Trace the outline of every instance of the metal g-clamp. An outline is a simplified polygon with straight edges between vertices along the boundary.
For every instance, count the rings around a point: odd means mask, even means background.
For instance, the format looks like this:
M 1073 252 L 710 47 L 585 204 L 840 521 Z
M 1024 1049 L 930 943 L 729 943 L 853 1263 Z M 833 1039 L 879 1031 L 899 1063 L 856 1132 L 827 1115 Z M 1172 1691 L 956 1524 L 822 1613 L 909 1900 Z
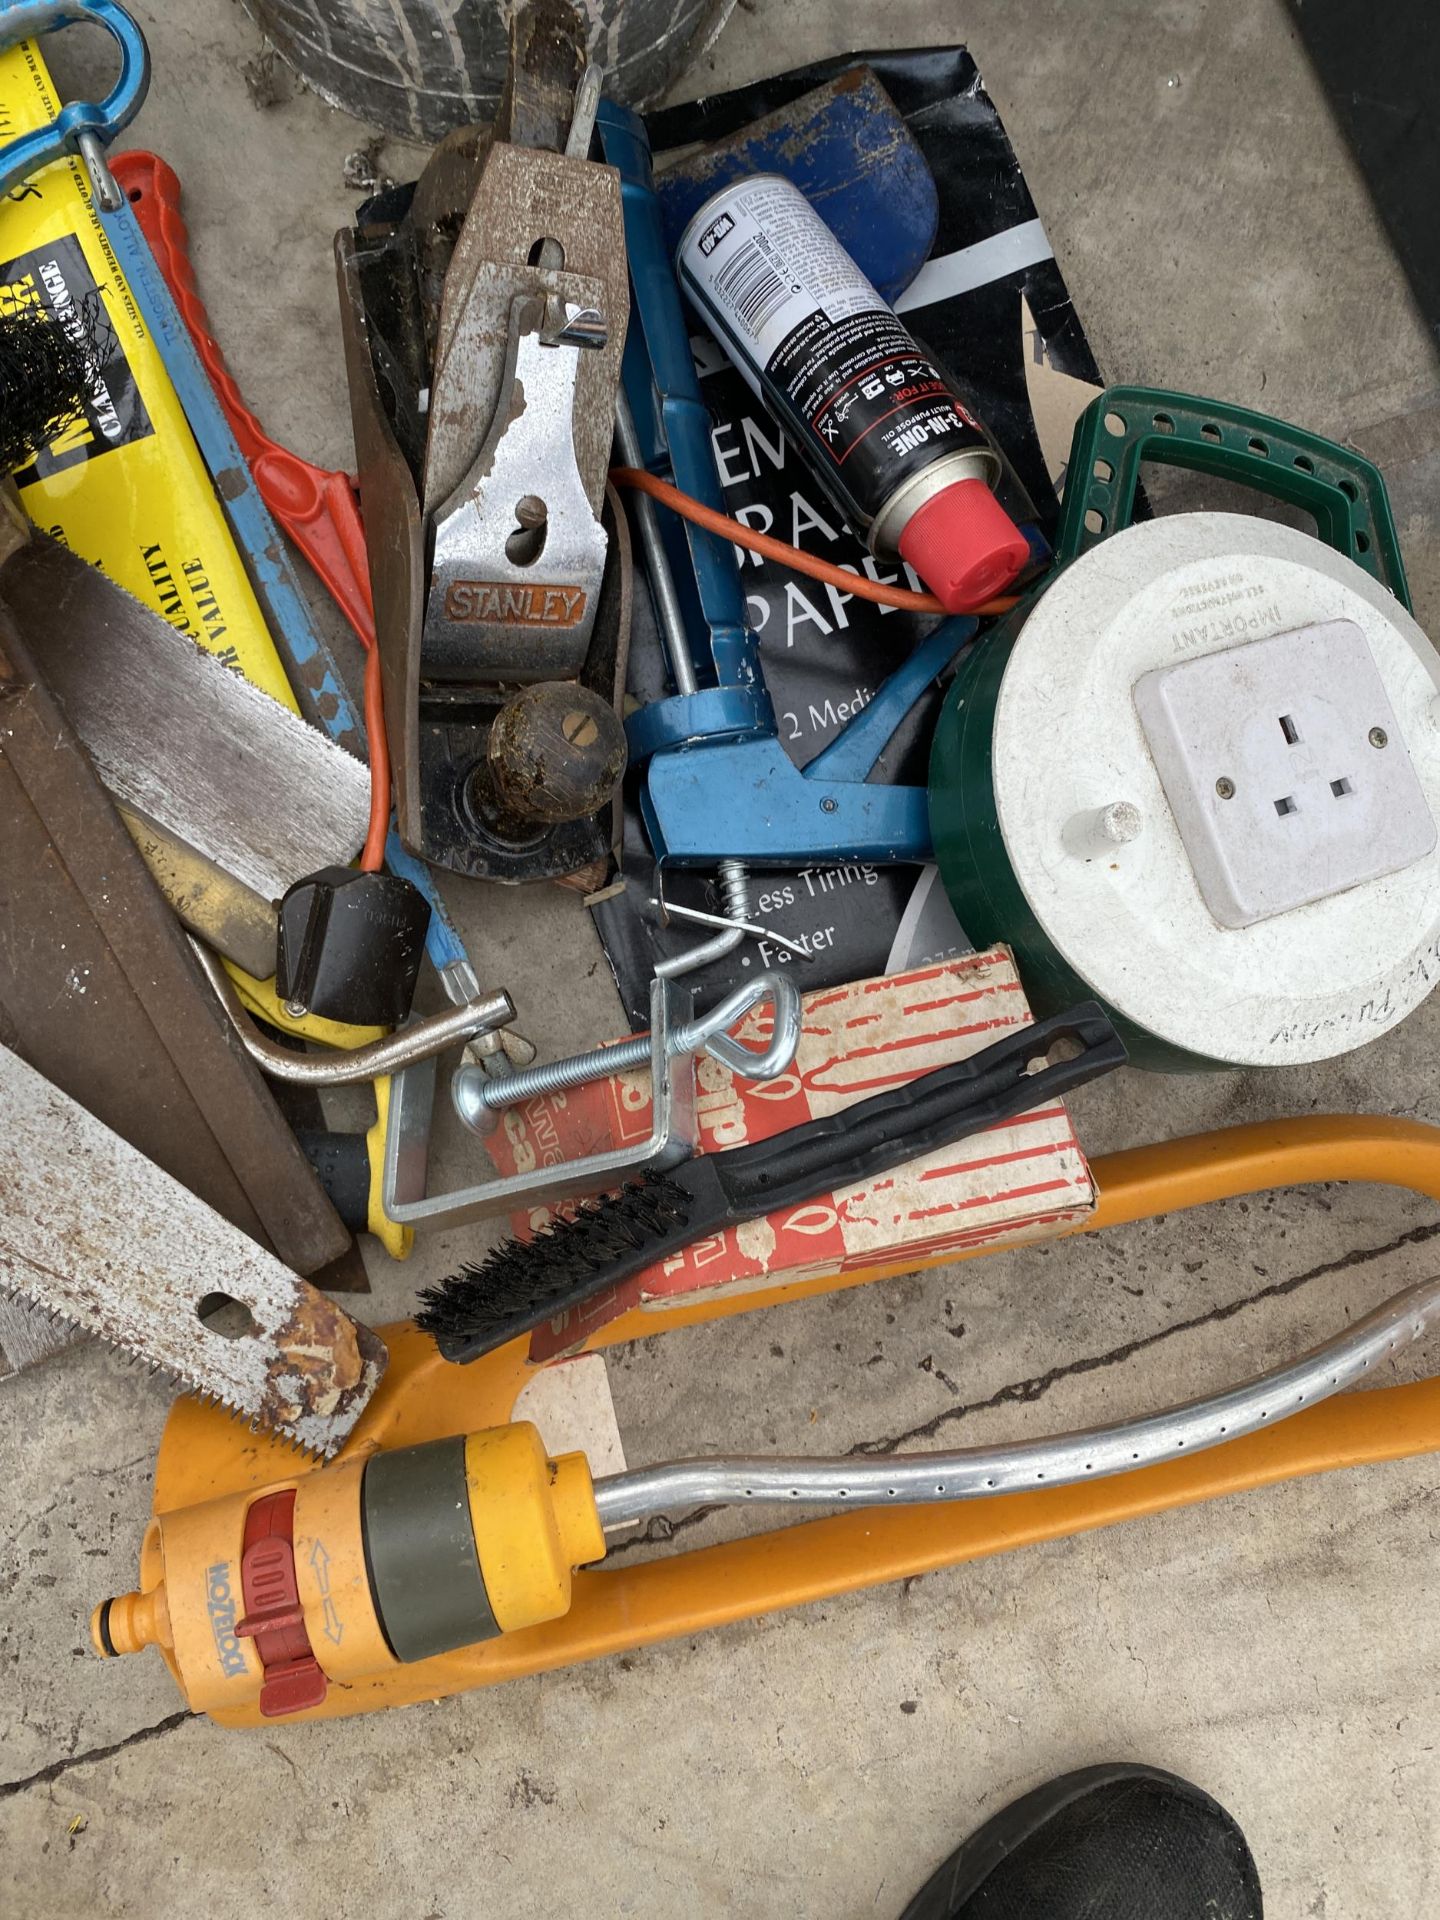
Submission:
M 0 146 L 0 193 L 7 194 L 46 166 L 74 153 L 84 160 L 99 207 L 112 214 L 124 204 L 124 197 L 107 164 L 104 148 L 136 118 L 147 96 L 150 78 L 149 51 L 141 27 L 116 0 L 21 0 L 20 4 L 0 8 L 0 53 L 17 44 L 72 25 L 98 25 L 109 32 L 120 48 L 121 70 L 116 83 L 100 102 L 76 101 L 65 104 L 53 121 Z
M 430 1058 L 408 1067 L 393 1080 L 386 1132 L 381 1201 L 387 1217 L 405 1227 L 450 1227 L 613 1189 L 644 1170 L 667 1168 L 691 1157 L 698 1144 L 696 1056 L 702 1049 L 748 1078 L 774 1078 L 792 1061 L 802 1026 L 799 993 L 787 976 L 766 973 L 746 982 L 706 1017 L 694 1020 L 690 991 L 677 981 L 658 978 L 651 984 L 651 1033 L 583 1055 L 488 1081 L 481 1070 L 461 1067 L 452 1082 L 452 1100 L 460 1117 L 478 1134 L 495 1122 L 495 1107 L 584 1084 L 611 1073 L 649 1066 L 651 1079 L 650 1129 L 646 1138 L 627 1138 L 572 1161 L 528 1163 L 515 1173 L 492 1173 L 467 1186 L 433 1193 L 428 1190 L 428 1158 L 436 1063 Z M 771 1003 L 770 1036 L 762 1051 L 725 1036 L 722 1028 L 765 999 Z
M 784 1073 L 793 1061 L 801 1030 L 802 1014 L 799 991 L 785 975 L 765 971 L 740 984 L 703 1017 L 677 1020 L 678 994 L 664 992 L 667 982 L 661 977 L 652 993 L 652 1011 L 658 1011 L 667 1057 L 696 1056 L 703 1052 L 742 1078 L 763 1082 Z M 495 1078 L 479 1066 L 461 1065 L 452 1080 L 452 1102 L 460 1119 L 476 1133 L 487 1133 L 498 1111 L 651 1064 L 652 1037 L 642 1035 L 559 1061 L 542 1063 Z M 771 1038 L 757 1049 L 731 1036 L 727 1030 L 755 1008 L 768 1001 L 771 1009 Z

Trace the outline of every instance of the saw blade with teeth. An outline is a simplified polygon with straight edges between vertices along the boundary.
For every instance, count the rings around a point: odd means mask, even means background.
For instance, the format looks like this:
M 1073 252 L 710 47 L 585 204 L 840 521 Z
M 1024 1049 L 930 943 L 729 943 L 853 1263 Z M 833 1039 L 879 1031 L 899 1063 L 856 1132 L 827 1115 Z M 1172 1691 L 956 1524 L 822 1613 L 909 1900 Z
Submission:
M 35 1311 L 92 1333 L 189 1391 L 210 1399 L 259 1429 L 281 1433 L 308 1451 L 327 1458 L 344 1443 L 378 1384 L 387 1358 L 383 1342 L 4 1047 L 0 1047 L 0 1286 Z

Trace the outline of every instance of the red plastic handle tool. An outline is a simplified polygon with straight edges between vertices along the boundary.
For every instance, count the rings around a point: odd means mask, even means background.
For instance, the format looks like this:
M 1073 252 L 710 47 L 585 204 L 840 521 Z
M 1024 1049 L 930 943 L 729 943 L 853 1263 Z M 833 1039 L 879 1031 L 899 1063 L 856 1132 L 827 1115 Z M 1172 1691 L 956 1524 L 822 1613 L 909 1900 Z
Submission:
M 273 442 L 247 406 L 213 334 L 188 255 L 188 236 L 181 210 L 181 185 L 172 167 L 151 152 L 134 151 L 110 158 L 111 170 L 128 199 L 188 329 L 265 504 L 305 556 L 367 649 L 373 646 L 375 634 L 365 537 L 354 484 L 349 475 L 320 468 Z

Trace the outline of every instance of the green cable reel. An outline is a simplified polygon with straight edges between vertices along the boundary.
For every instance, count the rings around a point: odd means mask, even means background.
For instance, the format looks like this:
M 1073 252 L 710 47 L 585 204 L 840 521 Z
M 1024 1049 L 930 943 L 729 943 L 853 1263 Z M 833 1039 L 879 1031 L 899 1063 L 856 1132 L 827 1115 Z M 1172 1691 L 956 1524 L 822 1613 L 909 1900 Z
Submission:
M 1105 1002 L 1139 1065 L 1166 1071 L 1294 1063 L 1349 1050 L 1402 1018 L 1440 975 L 1440 853 L 1440 661 L 1413 619 L 1389 502 L 1377 468 L 1339 445 L 1245 409 L 1157 389 L 1112 387 L 1076 423 L 1054 570 L 962 663 L 940 713 L 928 786 L 935 855 L 954 910 L 976 945 L 1010 944 L 1037 1017 L 1089 996 Z M 1251 515 L 1206 512 L 1135 522 L 1137 486 L 1146 461 L 1193 469 L 1287 501 L 1314 517 L 1317 538 Z M 1293 715 L 1265 711 L 1265 696 L 1290 673 L 1314 741 L 1292 740 Z M 1179 716 L 1167 748 L 1137 710 L 1148 677 Z M 1296 795 L 1263 787 L 1270 768 L 1283 787 L 1297 768 Z

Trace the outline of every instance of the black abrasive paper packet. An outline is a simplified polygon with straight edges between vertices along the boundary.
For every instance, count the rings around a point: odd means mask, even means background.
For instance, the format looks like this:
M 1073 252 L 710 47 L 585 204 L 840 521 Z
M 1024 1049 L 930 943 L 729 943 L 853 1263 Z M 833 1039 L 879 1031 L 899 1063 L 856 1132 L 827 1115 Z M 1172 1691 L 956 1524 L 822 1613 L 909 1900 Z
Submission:
M 649 116 L 654 152 L 723 138 L 860 63 L 871 67 L 907 122 L 937 183 L 940 219 L 932 258 L 899 308 L 908 327 L 945 366 L 1014 469 L 1002 498 L 1017 518 L 1032 518 L 1047 539 L 1053 536 L 1058 506 L 1027 398 L 1026 355 L 1085 382 L 1098 381 L 1095 363 L 1004 128 L 967 51 L 956 49 L 858 55 L 813 65 L 727 94 Z M 727 958 L 687 977 L 703 1008 L 759 969 L 791 965 L 804 991 L 932 962 L 969 947 L 931 867 L 877 867 L 839 861 L 751 873 L 751 917 L 807 949 L 807 962 L 766 941 L 749 940 Z M 741 576 L 785 750 L 802 767 L 828 743 L 936 622 L 933 617 L 876 607 L 747 554 Z M 825 558 L 895 584 L 922 587 L 902 564 L 879 565 L 839 519 L 776 425 L 712 340 L 697 331 L 691 335 L 729 512 Z M 663 929 L 649 900 L 658 890 L 631 774 L 627 787 L 620 866 L 625 888 L 596 903 L 593 914 L 632 1026 L 648 1026 L 650 981 L 656 960 L 708 938 L 706 930 L 676 920 Z M 870 778 L 922 785 L 944 685 L 938 683 L 899 726 Z M 670 691 L 647 591 L 638 590 L 630 667 L 630 692 L 643 701 Z M 712 873 L 666 868 L 666 898 L 713 913 L 722 910 Z M 1022 295 L 1035 325 L 1031 333 L 1022 317 Z

